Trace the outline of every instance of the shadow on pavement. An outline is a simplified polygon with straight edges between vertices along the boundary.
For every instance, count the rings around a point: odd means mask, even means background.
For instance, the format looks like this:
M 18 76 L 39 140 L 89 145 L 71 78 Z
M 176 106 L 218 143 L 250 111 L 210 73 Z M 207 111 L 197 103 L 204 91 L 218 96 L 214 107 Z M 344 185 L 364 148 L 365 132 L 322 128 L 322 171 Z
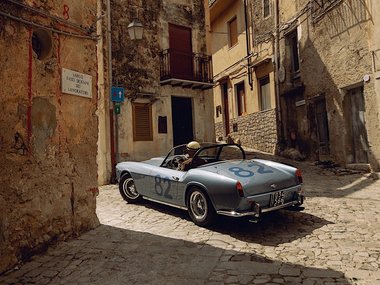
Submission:
M 225 283 L 228 278 L 235 278 L 237 283 L 255 283 L 259 279 L 265 283 L 272 282 L 273 278 L 284 280 L 285 284 L 300 284 L 317 279 L 324 285 L 323 281 L 339 284 L 350 284 L 342 272 L 326 269 L 318 269 L 280 261 L 272 260 L 254 253 L 246 254 L 231 250 L 226 251 L 220 248 L 200 243 L 196 243 L 108 226 L 102 225 L 96 229 L 84 234 L 80 238 L 51 247 L 45 254 L 33 257 L 31 261 L 22 266 L 19 270 L 10 273 L 0 278 L 0 284 L 145 284 L 202 284 L 215 282 L 215 284 Z
M 265 214 L 261 220 L 257 223 L 250 222 L 245 218 L 234 218 L 223 216 L 218 216 L 215 224 L 208 228 L 211 230 L 229 235 L 239 240 L 247 242 L 270 246 L 275 246 L 302 238 L 310 234 L 315 230 L 332 223 L 326 220 L 304 212 L 298 212 L 287 210 L 281 210 L 274 212 Z M 191 221 L 186 211 L 181 210 L 167 206 L 150 202 L 146 202 L 140 205 L 162 213 L 175 216 L 179 218 Z
M 221 217 L 217 223 L 211 229 L 218 232 L 229 235 L 239 240 L 251 243 L 260 244 L 266 246 L 276 246 L 294 241 L 302 238 L 311 234 L 313 231 L 331 223 L 326 220 L 310 214 L 302 212 L 294 212 L 286 210 L 281 210 L 279 211 L 266 214 L 258 223 L 252 223 L 244 219 L 237 219 L 226 217 Z

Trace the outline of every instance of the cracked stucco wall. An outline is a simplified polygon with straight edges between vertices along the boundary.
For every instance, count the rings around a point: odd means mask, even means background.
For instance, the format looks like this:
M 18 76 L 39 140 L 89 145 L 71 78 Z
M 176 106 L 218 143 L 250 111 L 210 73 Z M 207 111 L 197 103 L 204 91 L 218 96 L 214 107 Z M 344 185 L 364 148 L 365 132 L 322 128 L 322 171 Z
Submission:
M 17 263 L 44 249 L 53 242 L 71 237 L 95 227 L 99 224 L 95 211 L 97 187 L 97 165 L 96 161 L 97 145 L 97 88 L 96 41 L 91 39 L 82 39 L 47 31 L 51 38 L 51 48 L 44 59 L 39 59 L 31 47 L 32 34 L 40 29 L 5 16 L 0 15 L 0 170 L 0 273 L 10 269 Z M 88 27 L 95 22 L 96 12 L 96 1 L 86 0 L 84 1 L 67 1 L 63 4 L 50 1 L 27 1 L 21 2 L 57 17 L 64 18 L 71 22 Z M 92 76 L 92 99 L 61 93 L 61 75 L 62 67 Z M 17 5 L 3 1 L 0 9 L 20 18 L 49 27 L 79 33 L 75 30 Z

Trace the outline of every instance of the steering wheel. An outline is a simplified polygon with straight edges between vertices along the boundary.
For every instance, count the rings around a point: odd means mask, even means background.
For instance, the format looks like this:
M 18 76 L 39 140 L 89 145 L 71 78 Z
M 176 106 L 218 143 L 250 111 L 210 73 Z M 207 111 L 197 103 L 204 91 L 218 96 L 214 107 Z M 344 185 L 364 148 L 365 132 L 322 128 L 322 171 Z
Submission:
M 168 164 L 168 165 L 172 166 L 172 169 L 177 169 L 177 171 L 184 160 L 185 162 L 185 157 L 181 155 L 176 155 L 178 156 L 174 156 Z

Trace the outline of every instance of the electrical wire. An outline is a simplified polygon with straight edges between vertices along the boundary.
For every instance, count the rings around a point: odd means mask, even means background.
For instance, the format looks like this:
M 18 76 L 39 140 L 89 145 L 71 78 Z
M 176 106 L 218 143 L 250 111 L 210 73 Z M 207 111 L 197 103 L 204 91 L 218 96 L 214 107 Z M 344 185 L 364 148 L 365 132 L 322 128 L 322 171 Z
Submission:
M 24 18 L 17 17 L 13 15 L 0 11 L 0 15 L 7 17 L 16 21 L 22 22 L 22 23 L 30 25 L 36 27 L 45 29 L 56 33 L 74 37 L 78 38 L 87 39 L 96 40 L 99 38 L 96 36 L 84 35 L 68 32 L 49 27 L 27 20 L 23 19 Z

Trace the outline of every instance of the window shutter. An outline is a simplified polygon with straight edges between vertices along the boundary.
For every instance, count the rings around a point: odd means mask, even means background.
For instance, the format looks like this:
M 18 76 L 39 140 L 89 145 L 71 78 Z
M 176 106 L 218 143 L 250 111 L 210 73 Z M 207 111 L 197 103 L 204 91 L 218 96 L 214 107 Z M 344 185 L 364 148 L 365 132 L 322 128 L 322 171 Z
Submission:
M 229 29 L 229 41 L 230 47 L 234 46 L 238 41 L 237 26 L 237 18 L 235 17 L 228 23 Z
M 133 106 L 133 133 L 134 141 L 152 141 L 153 139 L 152 124 L 152 108 L 150 104 L 147 104 L 135 103 L 131 106 Z

